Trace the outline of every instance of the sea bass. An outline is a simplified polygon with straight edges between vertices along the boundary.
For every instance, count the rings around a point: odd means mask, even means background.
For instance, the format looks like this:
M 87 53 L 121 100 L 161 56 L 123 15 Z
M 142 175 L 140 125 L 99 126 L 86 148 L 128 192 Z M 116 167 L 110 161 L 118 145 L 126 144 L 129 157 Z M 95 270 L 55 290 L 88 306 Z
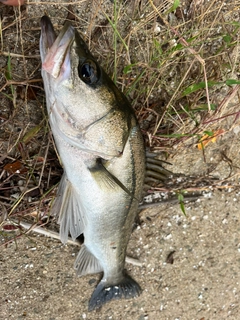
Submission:
M 82 276 L 88 274 L 103 272 L 103 277 L 93 293 L 89 303 L 89 311 L 94 309 L 113 299 L 130 298 L 140 295 L 141 287 L 124 270 L 127 246 L 131 233 L 143 187 L 145 168 L 145 154 L 142 136 L 133 110 L 124 94 L 119 90 L 97 62 L 88 49 L 86 44 L 71 24 L 66 23 L 57 37 L 49 17 L 45 16 L 41 18 L 41 28 L 40 49 L 42 64 L 42 75 L 44 83 L 49 121 L 56 145 L 64 170 L 53 209 L 54 213 L 58 215 L 58 221 L 60 225 L 60 236 L 63 243 L 67 243 L 68 233 L 74 239 L 83 234 L 85 240 L 76 259 L 74 266 L 78 275 Z

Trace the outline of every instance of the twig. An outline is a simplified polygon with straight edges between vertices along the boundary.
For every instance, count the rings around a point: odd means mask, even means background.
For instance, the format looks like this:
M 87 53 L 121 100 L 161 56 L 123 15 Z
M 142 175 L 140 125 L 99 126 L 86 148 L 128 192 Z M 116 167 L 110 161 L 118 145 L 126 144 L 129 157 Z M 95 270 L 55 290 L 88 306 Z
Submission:
M 0 55 L 8 57 L 11 56 L 9 57 L 23 58 L 23 57 L 27 58 L 31 58 L 35 59 L 33 58 L 39 59 L 40 57 L 40 55 L 25 55 L 25 56 L 21 54 L 12 53 L 10 52 L 0 51 Z
M 55 239 L 60 240 L 60 238 L 59 233 L 56 232 L 51 230 L 47 230 L 43 228 L 40 226 L 32 225 L 28 223 L 24 222 L 20 221 L 22 222 L 17 223 L 25 229 L 27 229 L 26 234 L 27 234 L 32 231 Z M 128 263 L 137 266 L 142 267 L 142 263 L 138 260 L 128 256 L 126 256 L 126 263 Z M 76 241 L 74 241 L 70 238 L 68 238 L 67 244 L 69 244 L 77 246 L 81 246 L 80 242 Z

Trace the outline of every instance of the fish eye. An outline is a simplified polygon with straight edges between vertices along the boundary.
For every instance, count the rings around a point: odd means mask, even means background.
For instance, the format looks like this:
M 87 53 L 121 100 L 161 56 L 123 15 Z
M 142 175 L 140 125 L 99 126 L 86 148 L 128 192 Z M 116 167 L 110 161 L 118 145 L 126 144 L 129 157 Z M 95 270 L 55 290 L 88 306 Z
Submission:
M 94 61 L 90 60 L 86 60 L 84 63 L 78 66 L 78 73 L 80 78 L 87 84 L 95 84 L 99 79 L 99 70 L 97 65 Z

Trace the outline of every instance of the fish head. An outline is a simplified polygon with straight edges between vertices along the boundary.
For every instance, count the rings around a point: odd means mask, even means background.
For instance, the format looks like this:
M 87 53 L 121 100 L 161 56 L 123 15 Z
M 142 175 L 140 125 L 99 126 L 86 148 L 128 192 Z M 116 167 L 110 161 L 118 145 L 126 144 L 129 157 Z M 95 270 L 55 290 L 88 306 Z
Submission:
M 71 24 L 66 22 L 57 37 L 49 17 L 45 16 L 41 20 L 41 28 L 40 49 L 42 64 L 42 73 L 47 99 L 48 111 L 50 116 L 58 127 L 61 128 L 61 133 L 76 144 L 77 140 L 86 147 L 86 149 L 94 152 L 98 150 L 104 154 L 117 156 L 122 153 L 132 125 L 136 123 L 133 111 L 129 105 L 129 103 L 125 96 L 120 92 L 92 55 L 83 39 Z

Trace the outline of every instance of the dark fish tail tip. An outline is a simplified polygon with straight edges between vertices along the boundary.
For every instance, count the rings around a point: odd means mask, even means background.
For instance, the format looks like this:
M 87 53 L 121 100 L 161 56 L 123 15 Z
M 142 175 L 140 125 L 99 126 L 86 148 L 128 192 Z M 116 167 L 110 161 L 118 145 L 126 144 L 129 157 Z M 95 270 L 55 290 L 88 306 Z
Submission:
M 122 281 L 120 281 L 120 283 L 112 285 L 104 284 L 103 280 L 100 282 L 93 293 L 89 302 L 88 308 L 89 312 L 99 308 L 106 303 L 112 300 L 121 299 L 123 298 L 128 299 L 139 296 L 141 294 L 142 290 L 138 283 L 129 276 L 125 274 L 123 277 Z
M 51 24 L 52 25 L 50 18 L 46 15 L 45 15 L 41 17 L 41 24 Z

